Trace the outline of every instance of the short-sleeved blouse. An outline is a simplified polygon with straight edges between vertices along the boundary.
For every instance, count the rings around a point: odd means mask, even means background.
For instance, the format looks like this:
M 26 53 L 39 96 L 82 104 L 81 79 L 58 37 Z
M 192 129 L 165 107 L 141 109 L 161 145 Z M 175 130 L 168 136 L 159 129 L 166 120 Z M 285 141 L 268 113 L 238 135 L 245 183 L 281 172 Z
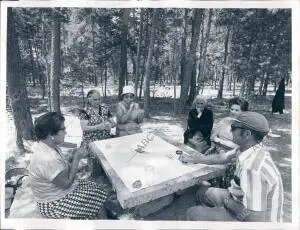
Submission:
M 88 120 L 87 126 L 93 126 L 101 124 L 109 118 L 112 117 L 111 112 L 107 109 L 105 107 L 101 106 L 100 108 L 99 106 L 99 112 L 95 112 L 95 110 L 90 107 L 87 107 L 86 112 L 87 113 L 81 113 L 80 115 L 80 119 L 83 120 Z M 93 141 L 106 139 L 111 137 L 110 136 L 110 130 L 97 130 L 93 131 L 83 131 L 82 145 L 85 146 L 91 142 Z
M 64 157 L 62 153 L 59 148 L 53 149 L 43 142 L 39 141 L 34 144 L 32 148 L 34 153 L 31 158 L 30 163 L 28 167 L 29 175 L 29 183 L 32 190 L 35 196 L 37 201 L 47 202 L 57 200 L 65 196 L 70 193 L 78 186 L 78 182 L 75 180 L 73 184 L 68 189 L 64 189 L 60 188 L 53 183 L 54 178 L 65 170 L 69 170 L 70 166 L 68 161 Z

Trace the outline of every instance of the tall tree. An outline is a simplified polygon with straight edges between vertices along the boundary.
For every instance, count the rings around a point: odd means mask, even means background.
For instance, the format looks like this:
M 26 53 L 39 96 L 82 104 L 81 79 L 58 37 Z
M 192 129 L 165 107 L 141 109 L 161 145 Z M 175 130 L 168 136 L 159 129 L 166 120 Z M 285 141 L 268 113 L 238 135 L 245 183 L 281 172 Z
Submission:
M 122 22 L 122 26 L 121 45 L 120 66 L 119 86 L 119 96 L 121 95 L 124 84 L 125 86 L 125 81 L 127 73 L 127 43 L 128 25 L 128 21 L 129 17 L 130 9 L 126 8 L 123 9 Z
M 52 13 L 52 17 L 53 21 L 52 20 L 51 43 L 51 60 L 50 79 L 50 110 L 53 111 L 60 113 L 60 62 L 60 20 L 59 9 L 55 8 Z
M 180 82 L 181 84 L 185 70 L 184 67 L 185 69 L 186 53 L 186 41 L 187 37 L 188 19 L 188 9 L 185 9 L 184 12 L 184 17 L 183 22 L 184 20 L 183 27 L 183 34 L 181 42 L 181 67 Z
M 13 116 L 17 134 L 17 145 L 20 151 L 24 152 L 24 148 L 22 138 L 29 140 L 33 140 L 35 136 L 34 131 L 32 119 L 30 111 L 29 102 L 26 87 L 26 82 L 24 77 L 21 73 L 20 64 L 21 60 L 17 37 L 15 29 L 14 15 L 13 14 L 12 8 L 8 8 L 7 27 L 7 78 L 8 92 L 12 109 Z
M 225 40 L 225 44 L 224 57 L 223 62 L 222 73 L 219 84 L 219 88 L 217 98 L 222 98 L 223 96 L 223 90 L 224 80 L 226 68 L 228 53 L 228 48 L 230 32 L 230 27 L 232 26 L 228 25 L 227 28 Z
M 208 47 L 210 33 L 212 21 L 213 11 L 213 9 L 210 9 L 206 28 L 205 36 L 204 41 L 201 41 L 201 43 L 205 43 L 203 45 L 203 50 L 201 54 L 200 52 L 200 59 L 198 67 L 197 86 L 196 94 L 199 94 L 201 83 L 204 88 L 204 79 L 206 64 L 206 60 L 207 54 L 206 56 L 207 50 L 207 45 Z
M 185 110 L 185 106 L 188 99 L 188 93 L 190 85 L 192 74 L 193 68 L 195 68 L 196 56 L 196 52 L 197 44 L 199 39 L 200 27 L 202 19 L 203 11 L 203 9 L 194 9 L 193 11 L 192 30 L 192 34 L 189 52 L 188 52 L 186 60 L 185 59 L 183 78 L 181 84 L 180 100 L 179 109 L 182 114 Z
M 158 9 L 154 9 L 153 12 L 152 24 L 151 28 L 150 41 L 148 52 L 147 62 L 146 64 L 145 77 L 144 82 L 145 80 L 144 87 L 144 105 L 145 117 L 149 117 L 149 113 L 150 97 L 150 72 L 152 59 L 153 55 L 154 45 L 155 36 L 157 24 L 157 20 L 159 11 Z
M 139 75 L 140 69 L 139 67 L 140 63 L 139 58 L 140 60 L 140 53 L 142 38 L 143 26 L 144 10 L 142 7 L 140 13 L 139 31 L 138 45 L 137 50 L 136 60 L 136 64 L 135 81 L 135 95 L 137 95 L 139 80 Z

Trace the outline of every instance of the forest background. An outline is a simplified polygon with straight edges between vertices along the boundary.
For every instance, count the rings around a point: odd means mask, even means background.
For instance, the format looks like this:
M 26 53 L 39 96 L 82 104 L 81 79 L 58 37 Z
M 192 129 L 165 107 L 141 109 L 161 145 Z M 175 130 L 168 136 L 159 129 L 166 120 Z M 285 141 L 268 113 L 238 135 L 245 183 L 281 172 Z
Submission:
M 26 141 L 35 139 L 33 128 L 33 118 L 47 111 L 55 111 L 75 117 L 76 108 L 84 108 L 86 94 L 89 89 L 96 88 L 101 92 L 103 103 L 110 107 L 113 112 L 124 85 L 133 84 L 139 102 L 146 112 L 145 126 L 153 128 L 158 123 L 165 132 L 181 141 L 182 132 L 172 130 L 171 126 L 186 127 L 186 117 L 195 96 L 199 94 L 208 97 L 214 111 L 216 121 L 221 117 L 226 116 L 228 98 L 234 96 L 245 97 L 250 103 L 250 109 L 261 112 L 268 117 L 271 125 L 271 133 L 266 141 L 284 178 L 286 213 L 286 220 L 290 219 L 291 205 L 290 201 L 291 191 L 291 35 L 291 9 L 222 9 L 126 8 L 121 9 L 79 8 L 8 8 L 7 31 L 7 115 L 16 136 L 8 141 L 16 143 L 16 148 L 8 148 L 7 158 L 26 153 Z M 286 112 L 280 116 L 270 116 L 272 98 L 282 77 L 286 81 Z

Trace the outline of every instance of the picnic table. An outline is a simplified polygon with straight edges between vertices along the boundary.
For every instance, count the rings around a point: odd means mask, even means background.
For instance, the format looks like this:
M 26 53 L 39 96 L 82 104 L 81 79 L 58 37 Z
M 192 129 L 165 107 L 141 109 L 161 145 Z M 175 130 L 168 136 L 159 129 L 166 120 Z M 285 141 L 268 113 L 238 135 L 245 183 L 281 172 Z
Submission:
M 186 145 L 175 146 L 154 133 L 147 133 L 141 133 L 115 138 L 92 142 L 89 147 L 93 153 L 97 156 L 104 170 L 117 194 L 117 198 L 122 208 L 127 209 L 157 201 L 161 204 L 163 198 L 173 194 L 178 191 L 188 188 L 206 180 L 219 176 L 224 173 L 225 167 L 220 165 L 188 164 L 183 164 L 179 159 L 178 153 L 187 154 L 196 151 Z

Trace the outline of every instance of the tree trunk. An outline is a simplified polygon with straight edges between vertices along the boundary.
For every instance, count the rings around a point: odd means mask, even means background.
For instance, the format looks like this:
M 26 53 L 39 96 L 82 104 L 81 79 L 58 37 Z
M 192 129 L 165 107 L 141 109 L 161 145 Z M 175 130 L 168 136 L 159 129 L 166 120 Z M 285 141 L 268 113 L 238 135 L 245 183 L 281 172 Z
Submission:
M 195 66 L 196 58 L 196 50 L 199 38 L 200 28 L 203 13 L 203 9 L 195 9 L 193 10 L 192 31 L 192 35 L 189 53 L 185 62 L 184 69 L 184 76 L 181 84 L 180 103 L 179 107 L 180 111 L 180 113 L 184 113 L 185 109 L 185 107 L 188 97 L 188 92 L 192 75 L 193 67 Z
M 198 75 L 197 80 L 198 85 L 197 89 L 196 94 L 199 94 L 200 86 L 203 85 L 203 88 L 204 86 L 204 79 L 206 63 L 206 58 L 207 48 L 209 40 L 210 33 L 212 20 L 213 13 L 213 9 L 210 9 L 208 18 L 207 27 L 205 35 L 205 42 L 203 46 L 203 51 L 201 54 L 201 58 L 200 58 Z M 201 81 L 203 81 L 203 84 L 202 83 L 201 85 Z
M 188 98 L 187 103 L 189 106 L 191 105 L 196 95 L 196 73 L 197 75 L 196 70 L 196 62 L 193 66 L 191 75 L 190 88 L 189 94 Z
M 133 68 L 132 66 L 133 70 L 133 80 L 135 83 L 135 79 L 136 67 L 136 61 L 134 57 L 134 53 L 133 52 L 130 54 L 130 58 L 132 63 Z
M 98 84 L 97 74 L 96 67 L 95 49 L 95 33 L 94 29 L 95 25 L 95 18 L 94 14 L 91 15 L 92 27 L 92 44 L 93 52 L 92 50 L 93 60 L 93 67 L 94 83 L 95 88 Z M 105 39 L 106 37 L 106 30 L 105 32 Z M 94 10 L 95 9 L 92 9 L 92 13 Z M 106 62 L 106 57 L 105 60 Z M 104 26 L 105 28 L 105 25 Z
M 33 86 L 36 86 L 36 81 L 37 77 L 36 76 L 36 72 L 34 60 L 32 47 L 32 43 L 30 39 L 30 38 L 27 39 L 28 43 L 28 47 L 30 56 L 31 67 L 32 71 L 32 82 Z
M 145 117 L 149 118 L 149 113 L 150 107 L 149 109 L 150 103 L 150 75 L 152 56 L 153 56 L 154 44 L 156 30 L 158 14 L 159 13 L 158 9 L 155 8 L 153 11 L 152 26 L 151 28 L 150 41 L 149 47 L 147 60 L 145 73 L 144 88 L 144 105 Z
M 52 19 L 51 44 L 51 59 L 50 86 L 50 95 L 51 111 L 54 111 L 60 113 L 60 88 L 59 90 L 60 82 L 60 21 L 59 17 L 56 12 L 56 11 L 60 9 L 54 8 L 52 14 L 53 18 Z
M 262 95 L 264 82 L 265 77 L 264 79 L 264 73 L 260 80 L 259 91 L 259 95 Z
M 147 55 L 147 51 L 148 53 L 147 47 L 149 43 L 149 25 L 148 27 L 149 21 L 149 10 L 144 11 L 146 12 L 145 17 L 146 15 L 145 24 L 145 31 L 146 35 L 144 41 L 144 46 L 143 53 L 144 53 L 143 57 L 143 61 L 142 68 L 143 66 L 141 80 L 140 84 L 139 99 L 141 99 L 143 91 L 144 80 L 145 72 L 145 66 Z
M 245 91 L 246 78 L 245 80 L 244 78 L 240 89 L 239 96 L 240 97 L 244 97 Z
M 125 83 L 127 72 L 127 43 L 128 25 L 128 21 L 129 17 L 130 9 L 126 8 L 123 9 L 122 24 L 121 48 L 120 63 L 120 67 L 119 86 L 119 96 L 121 95 L 124 85 L 125 87 Z
M 104 56 L 105 54 L 104 59 L 105 60 L 104 67 L 104 72 L 105 70 L 104 75 L 104 97 L 106 98 L 107 94 L 106 96 L 107 86 L 107 77 L 108 79 L 107 72 L 107 68 L 108 70 L 107 63 L 107 20 L 105 20 L 104 27 L 104 34 L 105 32 L 104 39 Z
M 43 62 L 45 67 L 45 72 L 44 70 L 45 75 L 43 79 L 44 80 L 43 99 L 46 92 L 46 87 L 47 85 L 48 99 L 48 106 L 50 111 L 51 111 L 50 106 L 50 97 L 49 78 L 50 80 L 49 73 L 49 66 L 46 52 L 47 48 L 46 43 L 46 37 L 44 31 L 44 22 L 45 18 L 43 12 L 41 16 L 42 23 L 41 28 L 41 32 L 43 36 L 42 41 L 41 53 Z
M 235 76 L 233 80 L 234 80 L 233 85 L 233 96 L 235 96 L 236 87 L 236 83 L 237 77 Z
M 265 96 L 266 96 L 268 87 L 269 79 L 269 75 L 267 74 L 266 78 L 264 80 L 263 90 L 262 95 Z
M 217 98 L 222 98 L 223 96 L 223 90 L 224 80 L 226 68 L 228 52 L 228 48 L 230 32 L 230 26 L 228 25 L 227 27 L 227 31 L 225 41 L 225 46 L 224 57 L 222 70 L 222 74 L 219 84 L 219 88 Z
M 137 50 L 136 60 L 136 64 L 135 81 L 134 79 L 135 87 L 135 95 L 137 95 L 139 80 L 139 66 L 140 62 L 139 61 L 140 55 L 140 51 L 142 39 L 143 26 L 143 22 L 144 10 L 145 9 L 141 8 L 140 17 L 139 30 L 139 34 Z
M 182 38 L 181 47 L 181 66 L 180 79 L 180 84 L 181 84 L 185 70 L 184 69 L 186 60 L 186 40 L 187 36 L 188 20 L 188 9 L 185 9 L 184 18 L 184 30 Z
M 17 145 L 20 151 L 24 153 L 24 148 L 22 138 L 29 140 L 33 140 L 35 137 L 33 124 L 31 115 L 30 110 L 29 102 L 26 87 L 26 82 L 24 77 L 21 73 L 20 64 L 21 60 L 20 55 L 20 51 L 18 45 L 17 35 L 15 30 L 15 26 L 12 8 L 8 8 L 7 27 L 7 79 L 8 93 L 10 100 L 14 122 L 16 130 L 17 136 Z

